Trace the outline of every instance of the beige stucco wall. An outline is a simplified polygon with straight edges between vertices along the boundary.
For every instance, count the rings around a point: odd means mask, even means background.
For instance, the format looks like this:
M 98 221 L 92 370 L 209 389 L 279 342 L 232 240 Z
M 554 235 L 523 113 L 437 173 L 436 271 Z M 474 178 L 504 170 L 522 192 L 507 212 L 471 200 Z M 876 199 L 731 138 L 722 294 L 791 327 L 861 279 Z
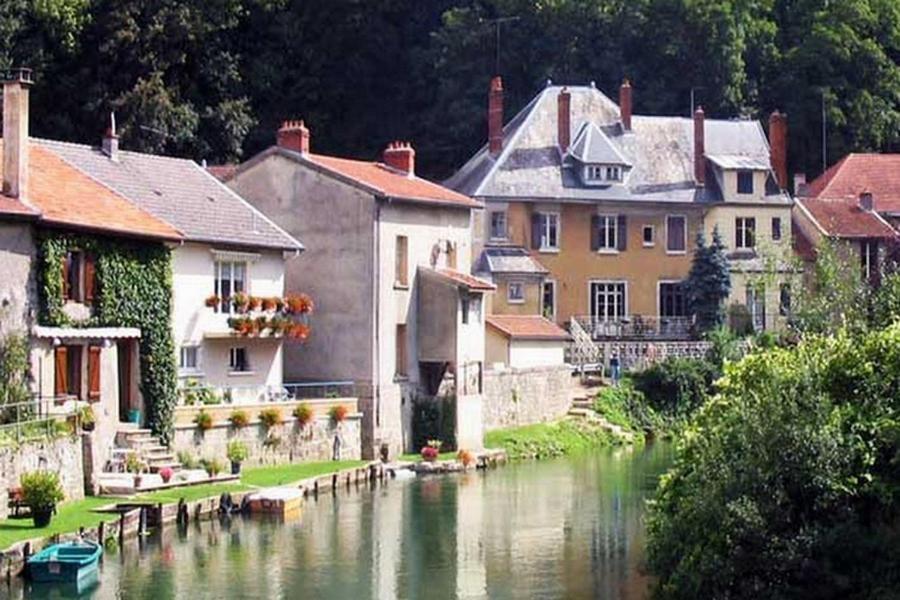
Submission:
M 722 192 L 725 201 L 731 202 L 735 201 L 740 202 L 756 202 L 765 200 L 766 188 L 765 183 L 769 175 L 768 171 L 761 170 L 753 171 L 753 194 L 739 194 L 737 191 L 737 170 L 723 170 L 716 168 L 715 174 L 719 187 Z
M 32 266 L 36 253 L 31 226 L 25 223 L 0 223 L 0 298 L 0 338 L 12 332 L 25 333 L 30 325 L 30 312 L 37 309 L 36 290 Z
M 513 339 L 510 346 L 510 357 L 509 366 L 516 368 L 523 368 L 553 366 L 564 365 L 564 342 L 559 340 L 519 340 Z
M 495 276 L 494 282 L 498 289 L 490 297 L 489 314 L 501 314 L 532 315 L 541 314 L 542 306 L 542 288 L 541 281 L 532 277 L 523 277 L 512 275 Z M 508 297 L 508 288 L 510 282 L 517 282 L 523 284 L 524 294 L 524 302 L 509 302 Z
M 485 332 L 485 369 L 491 369 L 499 366 L 503 367 L 509 364 L 509 339 L 493 327 L 487 326 Z
M 791 247 L 791 206 L 786 204 L 767 204 L 761 203 L 752 205 L 746 204 L 721 204 L 710 208 L 704 219 L 704 230 L 708 243 L 711 239 L 714 230 L 717 226 L 722 240 L 729 252 L 735 250 L 735 234 L 736 218 L 741 217 L 751 217 L 756 219 L 756 241 L 757 247 L 770 247 L 784 251 L 789 251 Z M 781 219 L 781 241 L 775 241 L 772 237 L 772 217 L 777 217 Z

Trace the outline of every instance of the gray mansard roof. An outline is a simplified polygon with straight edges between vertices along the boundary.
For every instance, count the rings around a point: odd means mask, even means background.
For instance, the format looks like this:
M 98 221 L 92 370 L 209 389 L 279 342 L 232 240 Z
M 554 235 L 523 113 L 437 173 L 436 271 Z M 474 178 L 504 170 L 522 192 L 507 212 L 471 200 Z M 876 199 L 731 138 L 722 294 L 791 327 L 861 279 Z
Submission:
M 593 86 L 566 86 L 571 95 L 571 132 L 577 136 L 570 151 L 564 157 L 559 153 L 557 130 L 557 97 L 563 86 L 548 85 L 504 127 L 504 147 L 497 158 L 490 157 L 486 144 L 454 175 L 444 183 L 462 193 L 481 199 L 594 202 L 603 200 L 669 202 L 712 202 L 722 199 L 713 177 L 708 175 L 706 187 L 698 187 L 694 180 L 693 143 L 693 119 L 688 117 L 647 116 L 633 115 L 631 131 L 624 131 L 620 119 L 619 106 Z M 769 145 L 758 121 L 705 119 L 705 149 L 708 156 L 737 158 L 754 165 L 769 165 Z M 574 160 L 585 158 L 602 162 L 620 156 L 631 168 L 623 183 L 600 186 L 584 186 L 571 166 Z M 586 132 L 590 132 L 591 140 L 602 139 L 605 143 L 596 147 L 596 157 L 589 144 L 587 155 L 583 157 Z
M 474 273 L 489 273 L 493 275 L 507 274 L 530 275 L 541 276 L 550 272 L 532 257 L 526 249 L 516 246 L 489 246 L 484 249 L 478 259 L 473 269 Z
M 113 161 L 96 147 L 52 140 L 39 139 L 34 141 L 50 149 L 64 160 L 93 179 L 112 189 L 156 217 L 165 221 L 183 233 L 185 240 L 190 241 L 255 248 L 267 248 L 285 250 L 303 250 L 303 245 L 192 160 L 119 150 L 117 161 Z

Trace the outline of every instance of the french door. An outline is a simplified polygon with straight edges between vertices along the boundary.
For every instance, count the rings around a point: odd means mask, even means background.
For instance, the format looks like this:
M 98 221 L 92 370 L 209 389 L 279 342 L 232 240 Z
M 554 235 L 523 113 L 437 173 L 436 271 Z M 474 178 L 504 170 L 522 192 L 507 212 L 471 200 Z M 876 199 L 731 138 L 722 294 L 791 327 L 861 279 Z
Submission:
M 593 321 L 616 321 L 624 318 L 627 314 L 626 297 L 626 282 L 599 282 L 590 282 L 590 314 Z

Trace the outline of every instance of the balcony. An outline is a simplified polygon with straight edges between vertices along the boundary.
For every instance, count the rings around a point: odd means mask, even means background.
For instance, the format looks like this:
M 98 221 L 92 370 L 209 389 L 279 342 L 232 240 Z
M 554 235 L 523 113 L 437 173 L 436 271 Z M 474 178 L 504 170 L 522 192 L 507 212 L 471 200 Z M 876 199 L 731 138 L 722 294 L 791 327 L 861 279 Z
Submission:
M 576 316 L 571 318 L 595 341 L 630 340 L 638 340 L 681 341 L 694 339 L 694 322 L 692 317 L 664 317 L 641 315 L 633 315 L 615 319 L 608 319 L 592 316 Z

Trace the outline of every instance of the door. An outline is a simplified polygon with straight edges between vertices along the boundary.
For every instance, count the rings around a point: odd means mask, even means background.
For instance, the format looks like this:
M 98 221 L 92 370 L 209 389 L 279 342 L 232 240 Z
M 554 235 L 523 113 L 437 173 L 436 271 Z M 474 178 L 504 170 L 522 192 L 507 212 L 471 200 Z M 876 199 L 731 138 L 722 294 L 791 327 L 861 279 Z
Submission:
M 762 331 L 766 329 L 765 308 L 765 291 L 763 287 L 748 286 L 746 290 L 746 305 L 750 313 L 751 322 L 755 331 Z
M 591 282 L 590 286 L 591 292 L 591 319 L 593 334 L 597 336 L 617 336 L 626 314 L 626 287 L 624 282 Z
M 542 285 L 542 313 L 544 317 L 552 321 L 556 321 L 556 282 L 552 280 L 545 280 Z
M 132 407 L 132 352 L 133 342 L 129 340 L 120 340 L 117 344 L 118 363 L 119 417 L 119 422 L 128 422 L 129 418 L 129 412 Z

